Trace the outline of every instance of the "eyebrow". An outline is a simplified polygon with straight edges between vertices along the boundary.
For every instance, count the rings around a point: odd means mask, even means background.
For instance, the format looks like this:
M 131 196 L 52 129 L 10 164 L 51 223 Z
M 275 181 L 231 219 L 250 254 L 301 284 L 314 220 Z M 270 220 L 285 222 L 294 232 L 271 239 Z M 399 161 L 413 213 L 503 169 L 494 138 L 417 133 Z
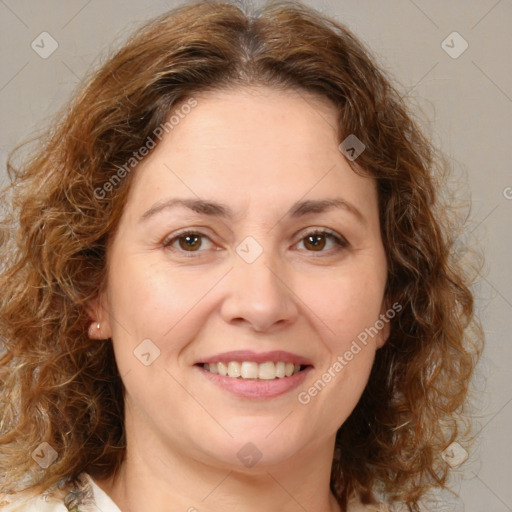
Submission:
M 200 199 L 192 199 L 173 198 L 156 203 L 141 216 L 140 222 L 145 221 L 150 218 L 166 209 L 171 209 L 180 206 L 187 208 L 199 214 L 231 220 L 235 217 L 234 213 L 229 206 L 218 202 Z M 340 198 L 327 199 L 296 201 L 285 215 L 291 218 L 299 218 L 311 214 L 315 214 L 322 213 L 335 208 L 344 210 L 354 215 L 361 223 L 366 224 L 366 219 L 360 211 L 352 204 Z

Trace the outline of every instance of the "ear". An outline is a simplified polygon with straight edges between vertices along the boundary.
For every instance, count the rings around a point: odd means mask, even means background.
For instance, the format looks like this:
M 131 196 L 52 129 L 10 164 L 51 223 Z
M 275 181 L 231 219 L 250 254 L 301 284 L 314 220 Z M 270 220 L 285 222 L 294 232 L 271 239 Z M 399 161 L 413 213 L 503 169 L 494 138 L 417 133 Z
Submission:
M 88 330 L 89 339 L 104 340 L 110 338 L 111 334 L 110 321 L 107 306 L 106 298 L 103 293 L 87 303 L 86 310 L 91 320 Z
M 390 314 L 390 309 L 387 298 L 384 298 L 381 307 L 378 323 L 379 329 L 379 333 L 376 339 L 376 345 L 378 350 L 383 347 L 389 337 L 390 333 L 390 324 L 391 320 L 394 316 L 395 311 L 392 309 L 392 317 Z

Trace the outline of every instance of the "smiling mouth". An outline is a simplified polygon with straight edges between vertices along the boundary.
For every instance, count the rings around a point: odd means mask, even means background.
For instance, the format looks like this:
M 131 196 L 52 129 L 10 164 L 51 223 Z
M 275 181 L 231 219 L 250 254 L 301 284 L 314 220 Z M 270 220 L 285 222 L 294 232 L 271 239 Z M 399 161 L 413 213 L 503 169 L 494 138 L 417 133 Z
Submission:
M 204 363 L 199 363 L 196 365 L 213 374 L 235 379 L 248 380 L 271 380 L 287 378 L 293 376 L 309 367 L 308 365 L 299 365 L 289 362 L 281 361 L 275 362 L 269 361 L 262 363 L 247 361 L 240 362 L 236 361 L 230 361 L 228 362 Z

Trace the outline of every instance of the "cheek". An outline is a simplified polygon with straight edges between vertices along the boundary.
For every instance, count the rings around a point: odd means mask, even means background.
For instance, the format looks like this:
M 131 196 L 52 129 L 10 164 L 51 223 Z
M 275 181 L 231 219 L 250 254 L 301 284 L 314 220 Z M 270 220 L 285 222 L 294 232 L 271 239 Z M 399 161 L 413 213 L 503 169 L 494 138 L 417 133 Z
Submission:
M 381 309 L 385 283 L 382 276 L 365 268 L 358 269 L 350 269 L 350 272 L 341 272 L 337 275 L 332 273 L 328 276 L 318 277 L 312 281 L 311 277 L 305 278 L 299 286 L 301 290 L 298 294 L 304 301 L 314 315 L 309 314 L 311 318 L 316 317 L 318 323 L 322 324 L 332 347 L 338 350 L 342 350 L 367 329 L 373 326 L 378 319 Z
M 123 321 L 127 324 L 133 326 L 133 331 L 147 331 L 156 336 L 171 328 L 176 321 L 201 297 L 201 292 L 206 287 L 205 279 L 188 278 L 175 269 L 169 269 L 167 273 L 165 265 L 148 264 L 147 258 L 141 257 L 133 257 L 126 261 L 113 272 L 109 281 L 109 287 L 111 291 L 109 295 L 111 307 L 117 316 L 119 322 Z
M 142 255 L 128 258 L 121 262 L 111 274 L 109 281 L 109 301 L 112 314 L 111 325 L 113 338 L 120 365 L 126 370 L 134 365 L 133 351 L 143 340 L 150 339 L 158 348 L 163 356 L 160 363 L 166 359 L 166 354 L 175 354 L 193 338 L 205 323 L 205 317 L 210 313 L 205 310 L 211 299 L 211 291 L 222 276 L 220 271 L 203 272 L 199 275 L 186 268 L 171 267 L 161 262 L 149 264 L 147 256 Z
M 321 335 L 317 336 L 328 356 L 323 361 L 315 380 L 307 387 L 301 390 L 298 400 L 302 407 L 316 409 L 323 428 L 334 431 L 345 421 L 358 402 L 368 381 L 375 355 L 376 342 L 379 331 L 372 330 L 379 318 L 385 285 L 382 276 L 361 269 L 361 273 L 354 271 L 341 274 L 335 279 L 328 279 L 316 281 L 323 286 L 316 287 L 307 304 L 316 315 L 309 314 L 310 319 L 315 318 L 316 330 Z

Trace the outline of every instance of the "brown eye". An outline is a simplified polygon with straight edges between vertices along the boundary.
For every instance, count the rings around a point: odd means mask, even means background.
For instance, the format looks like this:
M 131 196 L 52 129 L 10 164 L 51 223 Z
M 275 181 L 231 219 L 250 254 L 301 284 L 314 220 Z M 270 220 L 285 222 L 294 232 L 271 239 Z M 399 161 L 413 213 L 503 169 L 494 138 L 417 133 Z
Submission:
M 301 240 L 308 252 L 328 253 L 334 250 L 335 252 L 343 248 L 347 248 L 349 244 L 344 237 L 338 235 L 334 232 L 325 230 L 317 230 L 306 234 Z M 324 250 L 328 244 L 329 241 L 333 242 L 335 248 Z
M 306 249 L 312 248 L 313 251 L 320 251 L 324 248 L 326 244 L 325 235 L 321 234 L 314 234 L 304 237 Z
M 208 236 L 202 233 L 188 230 L 181 232 L 167 238 L 162 244 L 164 248 L 186 255 L 185 253 L 192 255 L 195 253 L 199 253 L 203 252 L 209 247 L 203 247 L 206 239 L 210 243 Z
M 201 246 L 202 242 L 201 241 L 201 235 L 196 234 L 192 235 L 184 235 L 177 238 L 178 241 L 181 248 L 187 251 L 193 251 Z

